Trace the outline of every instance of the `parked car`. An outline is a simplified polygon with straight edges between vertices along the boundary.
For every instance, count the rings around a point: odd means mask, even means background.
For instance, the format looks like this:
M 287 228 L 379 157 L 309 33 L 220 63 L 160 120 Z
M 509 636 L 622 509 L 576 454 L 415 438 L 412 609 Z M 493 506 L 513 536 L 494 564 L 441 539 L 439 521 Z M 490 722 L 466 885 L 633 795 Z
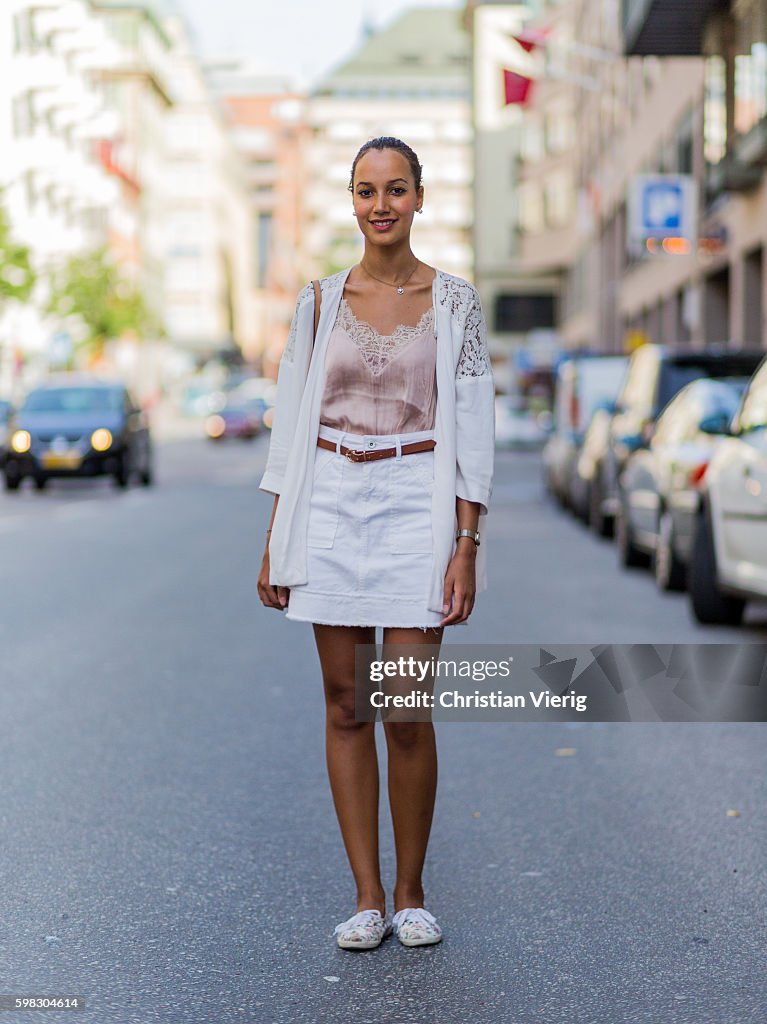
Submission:
M 615 402 L 607 400 L 598 403 L 592 415 L 574 464 L 570 484 L 570 504 L 576 516 L 588 524 L 592 519 L 593 482 L 604 459 L 609 437 L 610 422 L 615 408 Z
M 627 369 L 628 357 L 621 355 L 575 354 L 559 364 L 555 380 L 554 417 L 553 431 L 542 452 L 545 489 L 563 505 L 572 505 L 571 485 L 577 459 L 588 425 L 595 410 L 602 403 L 615 399 Z
M 539 450 L 545 443 L 549 434 L 546 428 L 541 422 L 538 416 L 531 411 L 516 408 L 505 398 L 495 398 L 495 442 L 497 447 L 519 450 Z
M 644 565 L 651 557 L 657 584 L 664 590 L 683 590 L 686 586 L 686 574 L 699 502 L 699 486 L 720 436 L 712 427 L 717 425 L 723 433 L 736 411 L 750 378 L 724 380 L 700 379 L 685 386 L 666 407 L 660 416 L 649 445 L 642 445 L 629 455 L 620 478 L 621 506 L 617 523 L 617 545 L 622 566 Z
M 127 487 L 134 472 L 138 474 L 143 485 L 150 485 L 153 479 L 152 446 L 146 414 L 135 402 L 124 385 L 83 375 L 65 374 L 32 389 L 9 421 L 9 438 L 8 451 L 3 469 L 6 491 L 16 491 L 26 476 L 32 477 L 38 489 L 42 489 L 50 477 L 88 477 L 110 473 L 119 487 Z
M 767 600 L 767 358 L 750 381 L 737 411 L 713 453 L 702 479 L 700 507 L 696 520 L 688 573 L 688 589 L 692 612 L 697 621 L 704 624 L 741 624 L 748 600 Z M 721 430 L 723 425 L 713 417 L 709 429 Z
M 210 440 L 218 441 L 231 437 L 250 440 L 257 436 L 261 430 L 265 408 L 263 401 L 259 399 L 244 400 L 230 397 L 222 406 L 205 419 L 205 433 Z
M 603 460 L 599 466 L 592 485 L 592 511 L 590 522 L 596 533 L 606 536 L 612 532 L 613 520 L 620 510 L 621 498 L 619 479 L 630 453 L 649 440 L 658 417 L 667 404 L 688 382 L 705 377 L 720 379 L 751 376 L 765 353 L 760 348 L 738 350 L 722 346 L 712 346 L 699 350 L 691 350 L 689 346 L 670 347 L 647 342 L 634 351 L 611 418 L 608 442 Z
M 8 422 L 12 413 L 13 409 L 12 403 L 8 400 L 4 399 L 0 399 L 0 468 L 4 464 L 7 448 L 7 430 Z

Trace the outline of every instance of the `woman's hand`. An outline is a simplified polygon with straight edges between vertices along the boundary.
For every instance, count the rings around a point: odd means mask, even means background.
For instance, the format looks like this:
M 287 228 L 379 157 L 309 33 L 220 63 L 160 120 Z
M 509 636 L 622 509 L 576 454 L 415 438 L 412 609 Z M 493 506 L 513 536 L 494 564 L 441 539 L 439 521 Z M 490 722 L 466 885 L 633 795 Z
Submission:
M 266 607 L 283 610 L 287 607 L 289 598 L 289 588 L 271 585 L 269 581 L 270 569 L 268 542 L 265 549 L 261 567 L 258 578 L 257 589 L 262 603 Z
M 455 553 L 449 564 L 445 578 L 443 597 L 443 612 L 449 614 L 440 622 L 440 626 L 450 625 L 465 622 L 473 609 L 476 591 L 476 544 L 469 538 L 462 538 L 458 541 Z

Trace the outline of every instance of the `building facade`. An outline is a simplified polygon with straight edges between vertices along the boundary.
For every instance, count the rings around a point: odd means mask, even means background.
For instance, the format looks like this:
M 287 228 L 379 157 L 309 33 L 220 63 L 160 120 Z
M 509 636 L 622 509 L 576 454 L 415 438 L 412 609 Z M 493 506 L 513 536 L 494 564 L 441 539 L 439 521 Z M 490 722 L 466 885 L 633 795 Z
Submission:
M 165 227 L 162 243 L 165 328 L 175 344 L 202 359 L 222 351 L 240 349 L 246 357 L 252 357 L 256 339 L 254 308 L 255 251 L 253 245 L 253 217 L 249 197 L 247 166 L 234 141 L 223 109 L 211 89 L 192 43 L 185 21 L 176 14 L 163 20 L 172 42 L 172 76 L 174 105 L 165 121 L 165 151 L 169 189 L 165 206 Z
M 703 97 L 698 116 L 702 155 L 700 171 L 701 195 L 701 234 L 708 241 L 708 257 L 691 277 L 698 294 L 699 324 L 697 334 L 708 341 L 724 332 L 733 344 L 767 345 L 767 277 L 764 254 L 767 243 L 767 0 L 696 0 L 682 7 L 667 0 L 656 0 L 652 5 L 638 0 L 624 0 L 620 18 L 626 55 L 652 55 L 665 64 L 683 54 L 703 63 Z
M 30 301 L 0 310 L 0 388 L 5 394 L 20 388 L 19 365 L 26 383 L 45 372 L 53 339 L 79 340 L 75 317 L 63 322 L 45 314 L 49 276 L 71 256 L 106 247 L 131 285 L 139 290 L 166 338 L 165 345 L 209 353 L 235 344 L 247 346 L 253 335 L 251 216 L 244 165 L 232 143 L 226 121 L 206 85 L 179 16 L 165 17 L 152 4 L 135 0 L 8 0 L 0 9 L 0 184 L 13 239 L 28 247 L 40 282 Z
M 8 395 L 18 386 L 17 373 L 24 363 L 45 367 L 50 340 L 57 326 L 42 312 L 47 296 L 45 275 L 67 257 L 104 242 L 108 210 L 126 214 L 120 220 L 127 240 L 136 237 L 135 209 L 121 207 L 121 188 L 104 159 L 100 141 L 115 133 L 118 120 L 106 94 L 100 72 L 110 44 L 109 34 L 85 0 L 40 4 L 22 0 L 9 0 L 0 6 L 0 174 L 4 208 L 14 240 L 28 248 L 39 279 L 32 301 L 23 306 L 9 304 L 0 311 L 0 389 Z
M 207 79 L 223 110 L 234 144 L 245 163 L 249 198 L 252 213 L 253 293 L 253 344 L 249 356 L 256 361 L 267 375 L 275 374 L 287 336 L 297 294 L 306 282 L 301 261 L 303 224 L 302 203 L 305 155 L 308 138 L 304 96 L 289 83 L 233 59 L 208 62 L 205 68 Z
M 477 273 L 498 339 L 525 346 L 540 328 L 554 328 L 557 345 L 623 352 L 646 340 L 673 344 L 751 346 L 765 344 L 767 201 L 767 1 L 751 0 L 726 4 L 625 0 L 623 6 L 579 0 L 542 0 L 534 5 L 472 4 L 477 132 Z M 479 178 L 487 161 L 488 123 L 477 66 L 499 86 L 505 68 L 531 80 L 526 96 L 496 98 L 489 122 L 510 148 L 504 159 L 514 164 L 507 199 L 501 200 L 508 251 L 503 271 L 479 225 L 490 222 Z M 690 188 L 694 216 L 683 237 L 637 237 L 635 191 L 648 175 Z

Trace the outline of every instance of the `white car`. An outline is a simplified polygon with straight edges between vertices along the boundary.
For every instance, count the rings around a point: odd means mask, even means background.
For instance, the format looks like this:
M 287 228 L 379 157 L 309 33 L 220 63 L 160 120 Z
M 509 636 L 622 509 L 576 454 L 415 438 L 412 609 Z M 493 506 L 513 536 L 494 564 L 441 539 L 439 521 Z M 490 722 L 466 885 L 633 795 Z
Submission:
M 497 398 L 495 404 L 495 442 L 497 447 L 513 449 L 540 449 L 545 443 L 548 437 L 548 432 L 538 416 L 529 411 L 516 409 L 506 400 L 502 398 Z
M 716 447 L 704 475 L 700 511 L 697 518 L 688 578 L 688 586 L 693 614 L 698 622 L 737 625 L 742 621 L 746 603 L 750 600 L 767 600 L 767 358 L 754 373 L 725 435 Z M 718 424 L 711 423 L 712 433 Z

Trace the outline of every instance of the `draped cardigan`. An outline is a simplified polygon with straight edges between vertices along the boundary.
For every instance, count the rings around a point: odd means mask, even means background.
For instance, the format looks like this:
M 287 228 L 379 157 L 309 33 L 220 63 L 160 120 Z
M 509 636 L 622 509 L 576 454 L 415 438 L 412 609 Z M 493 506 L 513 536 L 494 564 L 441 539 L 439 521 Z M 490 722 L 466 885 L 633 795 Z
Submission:
M 494 445 L 494 383 L 488 354 L 486 325 L 478 293 L 468 281 L 438 270 L 431 289 L 435 314 L 437 394 L 434 433 L 436 441 L 432 498 L 432 568 L 428 594 L 423 594 L 428 609 L 442 614 L 445 574 L 456 547 L 456 496 L 479 504 L 481 541 L 476 562 L 477 592 L 487 587 L 487 536 L 485 526 L 493 483 Z M 320 421 L 325 355 L 350 268 L 321 280 L 321 314 L 314 343 L 314 290 L 310 283 L 299 294 L 285 350 L 279 364 L 276 403 L 266 467 L 258 487 L 263 491 L 280 496 L 269 541 L 270 584 L 291 587 L 307 583 L 307 536 L 315 451 Z

